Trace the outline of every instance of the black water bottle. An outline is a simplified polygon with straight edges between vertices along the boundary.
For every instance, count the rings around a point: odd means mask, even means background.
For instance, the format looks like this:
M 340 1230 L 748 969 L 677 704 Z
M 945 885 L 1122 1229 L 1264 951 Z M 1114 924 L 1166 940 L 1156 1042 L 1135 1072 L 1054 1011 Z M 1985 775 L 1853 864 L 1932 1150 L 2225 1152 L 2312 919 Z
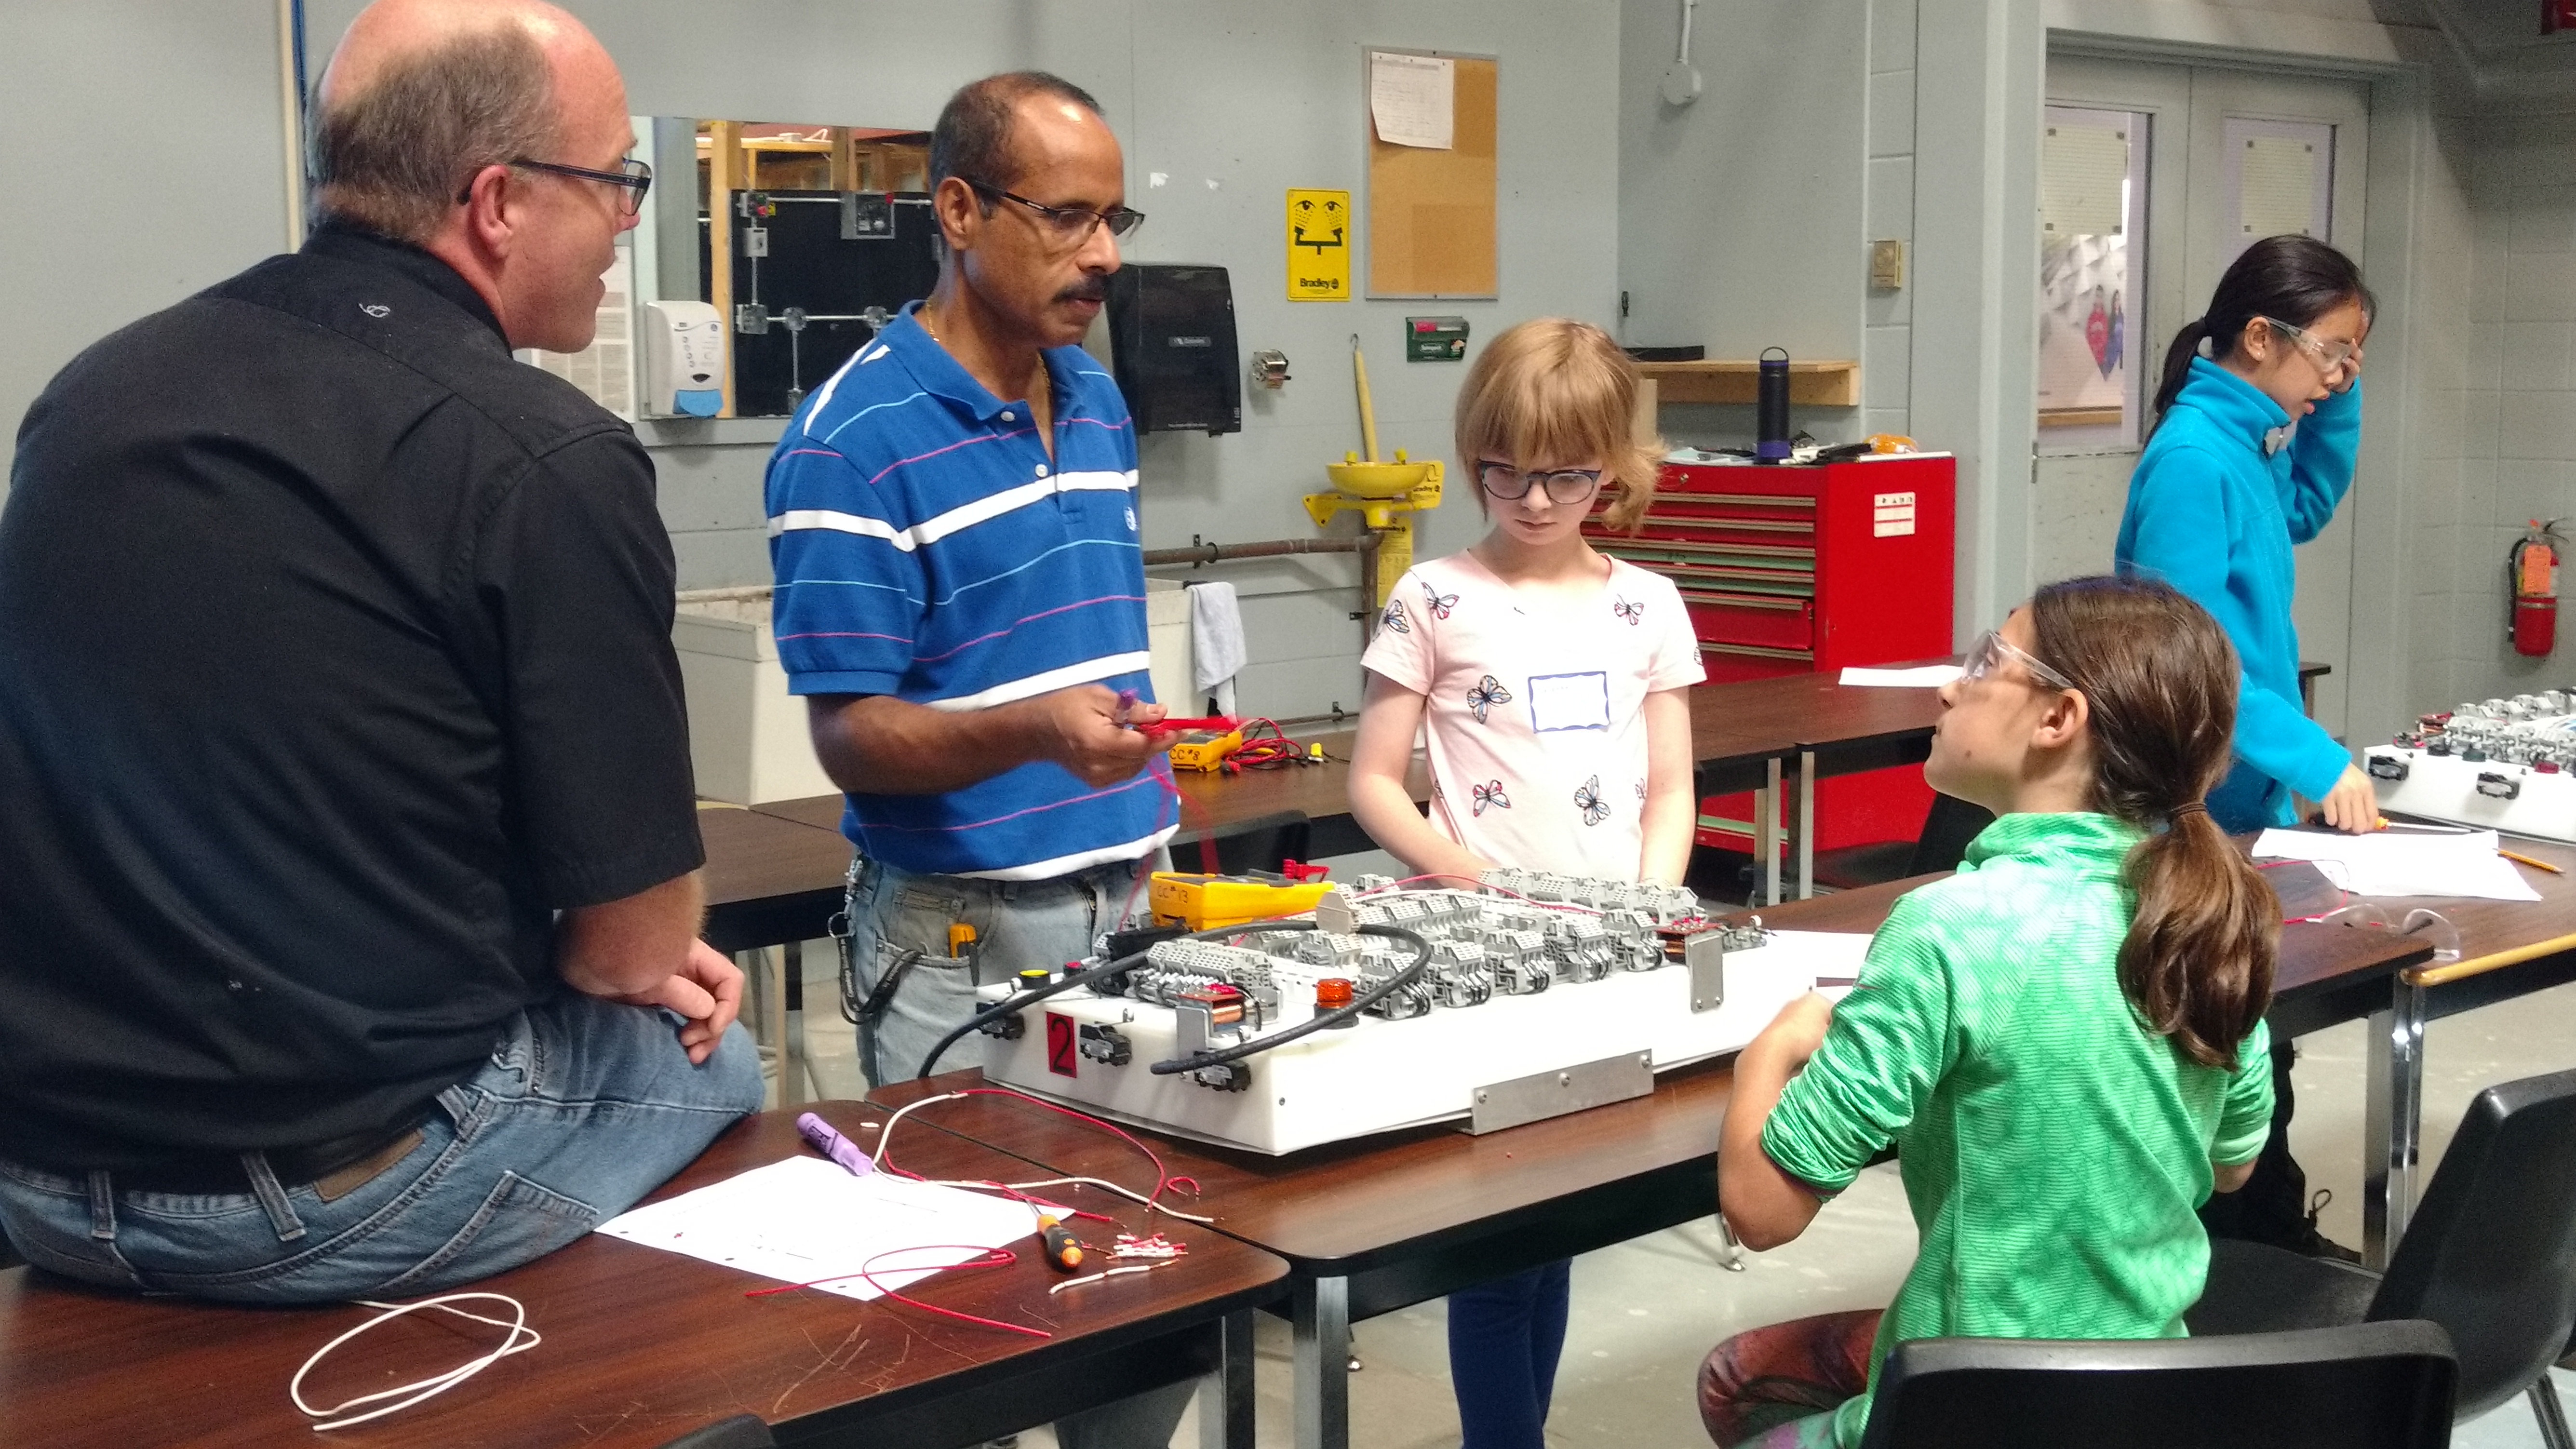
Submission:
M 1755 455 L 1757 463 L 1772 464 L 1787 462 L 1791 456 L 1789 409 L 1789 357 L 1783 348 L 1773 347 L 1765 350 L 1758 359 L 1757 390 L 1757 441 Z

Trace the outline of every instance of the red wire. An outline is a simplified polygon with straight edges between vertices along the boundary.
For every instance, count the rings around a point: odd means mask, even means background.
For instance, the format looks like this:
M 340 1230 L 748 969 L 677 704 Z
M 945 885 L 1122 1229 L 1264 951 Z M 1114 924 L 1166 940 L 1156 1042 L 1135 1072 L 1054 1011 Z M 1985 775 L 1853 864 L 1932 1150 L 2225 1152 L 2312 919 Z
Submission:
M 1017 1254 L 1004 1247 L 978 1248 L 972 1244 L 913 1245 L 872 1256 L 857 1272 L 747 1292 L 746 1297 L 772 1296 L 853 1278 L 864 1279 L 886 1297 L 924 1311 L 972 1323 L 1041 1338 L 1053 1337 L 1046 1331 L 961 1312 L 918 1300 L 876 1281 L 877 1262 L 896 1253 L 938 1250 L 975 1250 L 980 1256 L 962 1263 L 932 1266 L 934 1271 L 1004 1267 L 1017 1263 Z M 1109 1133 L 1144 1155 L 1154 1169 L 1158 1183 L 1144 1201 L 1154 1207 L 1164 1191 L 1184 1183 L 1194 1198 L 1202 1189 L 1194 1177 L 1169 1175 L 1158 1155 L 1142 1141 L 1112 1123 L 1006 1088 L 962 1088 L 956 1096 L 994 1095 L 1040 1107 Z M 892 1163 L 889 1145 L 879 1143 L 878 1168 L 915 1181 L 927 1180 Z M 1053 1208 L 1006 1184 L 995 1182 L 986 1185 L 1024 1203 Z M 1115 1224 L 1113 1217 L 1071 1209 L 1074 1215 Z
M 1053 1337 L 1047 1331 L 965 1313 L 915 1299 L 876 1280 L 877 1264 L 882 1258 L 906 1252 L 938 1250 L 972 1250 L 981 1256 L 961 1263 L 941 1265 L 919 1265 L 935 1271 L 1007 1267 L 1017 1262 L 1017 1255 L 1006 1247 L 978 1248 L 974 1245 L 949 1244 L 945 1245 L 912 1245 L 871 1256 L 857 1272 L 746 1292 L 745 1297 L 753 1298 L 777 1295 L 853 1278 L 864 1279 L 886 1297 L 933 1314 L 1044 1339 Z
M 1173 824 L 1176 829 L 1182 822 L 1187 801 L 1177 784 L 1166 757 L 1159 757 L 1149 768 L 1163 787 L 1173 805 Z M 1151 854 L 1139 859 L 1134 881 L 1113 928 L 1123 930 L 1132 918 L 1137 899 L 1152 874 L 1152 858 Z M 1160 834 L 1164 829 L 1159 809 L 1154 834 Z

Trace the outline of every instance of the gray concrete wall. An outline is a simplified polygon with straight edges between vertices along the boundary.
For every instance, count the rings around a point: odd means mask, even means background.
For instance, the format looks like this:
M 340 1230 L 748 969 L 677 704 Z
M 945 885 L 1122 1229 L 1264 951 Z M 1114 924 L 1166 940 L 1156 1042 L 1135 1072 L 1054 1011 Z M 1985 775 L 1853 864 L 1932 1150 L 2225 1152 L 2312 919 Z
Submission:
M 1130 202 L 1152 216 L 1127 251 L 1137 261 L 1221 263 L 1232 268 L 1242 347 L 1286 350 L 1295 380 L 1247 402 L 1245 432 L 1221 438 L 1156 436 L 1142 446 L 1147 546 L 1313 535 L 1297 499 L 1326 486 L 1320 468 L 1357 444 L 1348 342 L 1364 337 L 1385 445 L 1445 457 L 1460 366 L 1402 363 L 1401 319 L 1424 311 L 1468 315 L 1477 347 L 1513 322 L 1546 314 L 1616 321 L 1618 0 L 1485 4 L 1467 0 L 1322 0 L 1290 6 L 1235 0 L 914 0 L 825 6 L 742 0 L 571 0 L 621 62 L 635 113 L 927 128 L 956 85 L 994 71 L 1035 65 L 1065 74 L 1098 95 L 1127 148 Z M 0 418 L 11 427 L 44 383 L 81 346 L 281 248 L 285 232 L 275 7 L 260 0 L 85 0 L 81 5 L 0 6 L 0 118 L 11 145 L 0 149 L 0 259 L 8 264 L 20 346 L 0 350 Z M 1362 46 L 1450 50 L 1500 59 L 1500 297 L 1487 302 L 1292 304 L 1284 296 L 1283 189 L 1366 186 Z M 1243 591 L 1251 655 L 1239 702 L 1248 710 L 1289 716 L 1359 702 L 1356 563 L 1344 556 L 1227 567 Z M 745 421 L 688 434 L 648 426 L 685 588 L 767 582 L 760 481 L 776 426 Z M 1452 552 L 1481 535 L 1472 493 L 1456 487 L 1423 529 L 1424 554 Z M 359 3 L 314 0 L 307 26 L 315 74 Z
M 2426 684 L 2448 683 L 2420 706 L 2428 710 L 2495 695 L 2576 686 L 2576 640 L 2563 633 L 2556 656 L 2534 660 L 2512 652 L 2504 637 L 2506 552 L 2528 520 L 2576 517 L 2576 87 L 2553 106 L 2544 103 L 2492 108 L 2474 120 L 2470 193 L 2474 240 L 2469 296 L 2472 336 L 2464 386 L 2455 396 L 2459 422 L 2446 435 L 2458 443 L 2460 487 L 2449 533 L 2453 547 L 2450 594 L 2438 601 L 2447 629 L 2424 637 Z M 2562 569 L 2562 590 L 2576 586 L 2576 565 Z
M 1700 0 L 1694 27 L 1693 62 L 1705 80 L 1700 99 L 1679 108 L 1663 102 L 1657 80 L 1675 58 L 1681 6 L 1674 0 L 1624 0 L 1621 17 L 1618 117 L 1619 285 L 1630 295 L 1623 339 L 1633 345 L 1704 345 L 1710 358 L 1747 359 L 1776 344 L 1800 359 L 1862 359 L 1874 68 L 1871 28 L 1874 7 L 1903 17 L 1905 37 L 1888 49 L 1910 72 L 1912 0 L 1814 0 L 1787 6 L 1767 0 Z M 1672 440 L 1710 446 L 1751 442 L 1751 408 L 1676 404 L 1663 409 L 1663 426 Z M 1858 409 L 1800 409 L 1795 423 L 1827 441 L 1858 436 Z M 1891 156 L 1911 153 L 1910 104 L 1890 149 Z M 1911 209 L 1897 196 L 1888 208 L 1902 216 Z
M 0 4 L 0 219 L 0 269 L 9 306 L 9 343 L 0 347 L 0 429 L 13 438 L 24 411 L 63 364 L 106 332 L 215 283 L 284 246 L 286 234 L 284 147 L 275 6 L 265 0 L 86 0 L 79 4 Z
M 1132 261 L 1218 263 L 1231 269 L 1241 347 L 1285 350 L 1293 379 L 1279 394 L 1251 390 L 1240 435 L 1148 435 L 1140 446 L 1146 546 L 1313 536 L 1298 498 L 1326 486 L 1320 469 L 1359 444 L 1348 352 L 1355 331 L 1367 347 L 1383 446 L 1445 458 L 1459 366 L 1402 363 L 1401 324 L 1406 313 L 1464 313 L 1477 347 L 1516 320 L 1557 313 L 1609 324 L 1615 311 L 1617 8 L 1615 0 L 1488 5 L 1446 0 L 1279 5 L 1243 0 L 917 0 L 859 6 L 787 6 L 748 0 L 571 0 L 621 63 L 635 113 L 927 129 L 957 84 L 1021 66 L 1056 70 L 1097 95 L 1126 149 L 1129 203 L 1150 215 L 1124 252 Z M 1499 58 L 1500 298 L 1486 303 L 1291 303 L 1285 299 L 1283 191 L 1291 186 L 1366 189 L 1363 45 L 1441 50 Z M 1284 717 L 1359 703 L 1357 564 L 1346 555 L 1224 566 L 1242 593 L 1251 662 L 1240 679 L 1239 707 Z M 655 448 L 684 588 L 768 581 L 760 486 L 769 446 L 756 442 Z M 1421 532 L 1424 555 L 1455 551 L 1481 535 L 1471 491 L 1456 486 Z M 357 4 L 313 5 L 315 36 L 333 37 Z M 726 431 L 759 439 L 765 430 L 747 422 Z

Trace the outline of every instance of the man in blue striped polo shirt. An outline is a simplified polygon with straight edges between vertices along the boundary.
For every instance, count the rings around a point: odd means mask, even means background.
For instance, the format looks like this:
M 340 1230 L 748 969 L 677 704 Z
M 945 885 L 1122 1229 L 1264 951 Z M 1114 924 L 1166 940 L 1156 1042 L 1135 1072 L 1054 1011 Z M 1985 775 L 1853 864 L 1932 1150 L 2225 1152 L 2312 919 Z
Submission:
M 806 696 L 816 754 L 846 796 L 843 827 L 859 855 L 849 909 L 863 1067 L 872 1083 L 907 1079 L 975 1007 L 969 962 L 952 955 L 952 925 L 972 927 L 985 981 L 1086 956 L 1097 933 L 1122 925 L 1147 861 L 1177 826 L 1178 797 L 1158 743 L 1139 730 L 1165 714 L 1151 702 L 1133 424 L 1113 379 L 1077 345 L 1101 308 L 1122 235 L 1142 217 L 1125 208 L 1121 149 L 1090 95 L 1056 76 L 1024 71 L 970 83 L 945 105 L 932 136 L 931 175 L 944 252 L 938 283 L 811 395 L 781 439 L 767 474 L 777 643 L 794 692 Z M 1066 1449 L 1165 1445 L 1191 1392 L 1186 1383 L 1058 1422 Z
M 1117 142 L 1086 93 L 1055 77 L 1023 72 L 973 83 L 947 105 L 933 137 L 932 172 L 945 250 L 939 284 L 818 389 L 782 437 L 767 479 L 781 660 L 808 703 L 817 755 L 849 796 L 843 826 L 868 866 L 853 906 L 864 986 L 886 998 L 862 1038 L 872 1081 L 909 1079 L 935 1041 L 970 1014 L 971 982 L 950 955 L 949 925 L 974 926 L 988 980 L 1024 965 L 1062 966 L 1114 924 L 1145 858 L 1177 824 L 1176 794 L 1152 741 L 1128 725 L 1152 723 L 1132 424 L 1114 381 L 1077 344 L 1099 310 L 1120 234 L 1139 218 L 1123 207 L 1123 166 Z

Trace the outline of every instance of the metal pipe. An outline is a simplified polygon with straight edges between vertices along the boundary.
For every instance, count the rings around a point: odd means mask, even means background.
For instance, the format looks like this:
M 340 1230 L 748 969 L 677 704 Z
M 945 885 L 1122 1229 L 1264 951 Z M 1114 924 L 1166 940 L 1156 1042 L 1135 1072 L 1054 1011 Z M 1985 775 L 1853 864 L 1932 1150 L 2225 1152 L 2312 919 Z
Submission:
M 1235 560 L 1309 554 L 1356 554 L 1360 560 L 1362 607 L 1354 614 L 1363 624 L 1363 649 L 1373 640 L 1378 614 L 1379 562 L 1382 534 L 1372 530 L 1355 536 L 1272 540 L 1230 545 L 1199 541 L 1195 536 L 1192 546 L 1144 551 L 1143 562 L 1148 567 L 1188 564 L 1194 567 Z
M 1147 567 L 1187 564 L 1198 566 L 1233 560 L 1306 554 L 1375 553 L 1379 542 L 1374 532 L 1352 537 L 1285 539 L 1238 544 L 1223 544 L 1196 540 L 1189 547 L 1146 550 L 1142 561 Z
M 303 133 L 303 20 L 300 0 L 279 0 L 277 11 L 279 34 L 280 119 L 284 157 L 286 251 L 299 250 L 305 237 L 305 183 Z

